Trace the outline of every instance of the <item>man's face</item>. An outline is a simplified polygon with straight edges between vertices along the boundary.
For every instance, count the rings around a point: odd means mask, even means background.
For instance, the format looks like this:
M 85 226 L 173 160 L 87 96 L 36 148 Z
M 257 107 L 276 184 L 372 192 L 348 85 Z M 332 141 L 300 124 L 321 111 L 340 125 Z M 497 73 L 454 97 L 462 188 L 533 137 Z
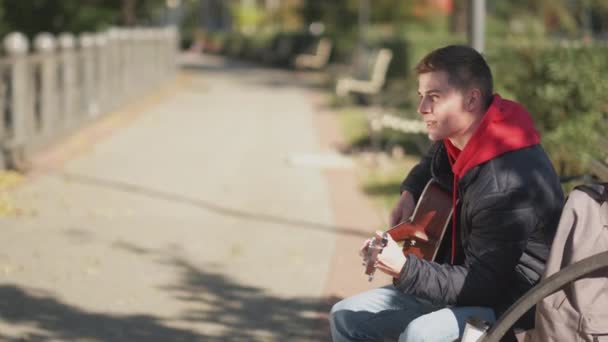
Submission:
M 468 118 L 464 106 L 464 98 L 460 91 L 453 87 L 448 82 L 448 74 L 443 71 L 437 71 L 420 74 L 418 77 L 419 84 L 418 93 L 420 99 L 418 110 L 426 124 L 429 138 L 434 141 L 442 140 L 448 138 L 455 138 L 466 131 Z

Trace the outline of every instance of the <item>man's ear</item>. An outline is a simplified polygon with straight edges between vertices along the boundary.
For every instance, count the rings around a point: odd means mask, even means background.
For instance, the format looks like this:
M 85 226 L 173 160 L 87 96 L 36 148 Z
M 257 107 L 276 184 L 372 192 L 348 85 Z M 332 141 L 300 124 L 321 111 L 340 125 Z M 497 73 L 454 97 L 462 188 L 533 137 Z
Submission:
M 479 89 L 473 88 L 468 93 L 466 104 L 466 106 L 467 110 L 472 112 L 476 111 L 480 108 L 481 104 L 482 95 L 480 90 Z

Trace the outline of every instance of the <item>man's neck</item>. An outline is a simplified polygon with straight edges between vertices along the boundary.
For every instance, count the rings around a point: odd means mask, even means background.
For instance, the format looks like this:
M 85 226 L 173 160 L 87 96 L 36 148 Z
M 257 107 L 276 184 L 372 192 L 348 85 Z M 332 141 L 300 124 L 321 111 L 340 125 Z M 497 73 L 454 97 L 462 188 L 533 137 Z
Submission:
M 473 135 L 481 122 L 483 118 L 484 113 L 478 113 L 473 116 L 471 122 L 466 129 L 460 132 L 456 135 L 452 137 L 448 138 L 454 146 L 460 150 L 463 150 L 466 145 Z

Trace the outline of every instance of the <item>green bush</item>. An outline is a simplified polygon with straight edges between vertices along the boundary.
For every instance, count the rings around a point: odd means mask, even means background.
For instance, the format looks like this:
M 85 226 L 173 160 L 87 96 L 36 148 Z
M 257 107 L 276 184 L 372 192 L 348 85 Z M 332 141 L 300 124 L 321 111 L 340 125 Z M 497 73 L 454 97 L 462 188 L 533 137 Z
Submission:
M 410 72 L 410 68 L 409 67 L 410 63 L 409 59 L 410 57 L 408 52 L 409 46 L 406 40 L 400 39 L 395 37 L 381 41 L 379 45 L 384 48 L 392 50 L 393 56 L 387 72 L 387 80 L 399 79 L 403 79 L 409 76 Z
M 218 32 L 210 32 L 205 34 L 205 38 L 206 42 L 205 51 L 206 52 L 217 54 L 221 53 L 225 49 L 228 38 L 228 34 L 224 32 Z
M 494 71 L 496 90 L 509 97 L 521 102 L 530 112 L 534 118 L 537 127 L 543 135 L 543 143 L 561 174 L 571 174 L 585 173 L 589 155 L 599 155 L 596 147 L 598 135 L 605 134 L 608 108 L 608 102 L 605 96 L 608 90 L 608 81 L 604 76 L 608 71 L 608 61 L 606 57 L 608 50 L 605 46 L 551 46 L 545 45 L 532 45 L 513 48 L 503 47 L 490 52 L 487 57 Z
M 413 31 L 406 34 L 402 37 L 389 40 L 386 46 L 392 49 L 394 57 L 389 70 L 388 85 L 385 93 L 388 98 L 385 102 L 402 110 L 415 113 L 416 111 L 418 98 L 417 93 L 417 76 L 413 71 L 417 63 L 427 54 L 433 50 L 451 44 L 459 44 L 463 43 L 463 38 L 457 35 L 445 34 L 428 34 L 425 36 L 419 33 Z
M 521 103 L 530 111 L 541 134 L 543 144 L 561 175 L 572 175 L 588 173 L 587 167 L 590 157 L 600 158 L 603 151 L 598 151 L 597 138 L 608 133 L 608 101 L 605 95 L 608 91 L 608 81 L 605 77 L 608 72 L 608 47 L 598 45 L 586 46 L 560 45 L 543 42 L 518 41 L 517 44 L 500 43 L 496 42 L 490 45 L 485 55 L 494 73 L 495 90 L 505 98 L 516 100 Z M 464 43 L 462 37 L 451 35 L 432 35 L 423 40 L 414 36 L 407 38 L 407 70 L 411 71 L 423 56 L 434 49 L 450 44 Z M 417 81 L 415 75 L 410 72 L 390 97 L 398 98 L 402 101 L 395 101 L 403 114 L 415 114 Z M 385 140 L 391 140 L 395 137 L 387 136 Z M 387 92 L 392 88 L 389 84 Z
M 329 38 L 332 42 L 332 53 L 331 57 L 330 62 L 335 63 L 349 64 L 352 60 L 352 55 L 357 45 L 357 39 L 355 35 L 350 33 L 336 32 L 327 32 L 324 36 Z
M 546 132 L 554 130 L 570 119 L 579 118 L 582 113 L 599 112 L 607 102 L 604 97 L 608 88 L 608 83 L 604 76 L 608 69 L 607 49 L 602 47 L 565 48 L 561 47 L 521 49 L 516 52 L 514 61 L 502 58 L 491 63 L 499 68 L 499 73 L 496 78 L 500 85 L 512 93 L 539 119 L 540 129 Z M 501 52 L 501 57 L 506 55 Z
M 245 36 L 244 49 L 242 56 L 250 60 L 255 60 L 259 59 L 262 54 L 270 45 L 274 36 L 267 34 L 265 35 L 259 34 L 257 35 L 249 36 Z
M 412 33 L 412 34 L 404 36 L 408 43 L 409 57 L 410 55 L 408 68 L 412 70 L 419 61 L 426 55 L 434 50 L 448 45 L 457 44 L 466 44 L 466 38 L 461 36 L 450 34 L 432 34 L 420 35 Z

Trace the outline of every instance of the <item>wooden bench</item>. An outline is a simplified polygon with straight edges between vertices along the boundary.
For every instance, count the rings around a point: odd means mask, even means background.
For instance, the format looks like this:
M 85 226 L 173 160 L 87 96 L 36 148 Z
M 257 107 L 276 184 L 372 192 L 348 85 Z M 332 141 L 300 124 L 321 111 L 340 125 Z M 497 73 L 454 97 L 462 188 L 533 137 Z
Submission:
M 369 79 L 362 79 L 351 77 L 339 79 L 336 85 L 336 94 L 339 96 L 346 96 L 351 93 L 367 95 L 375 95 L 380 92 L 386 81 L 387 72 L 393 55 L 391 50 L 383 48 L 376 53 L 371 70 Z
M 598 142 L 601 150 L 604 154 L 604 159 L 603 160 L 592 158 L 590 161 L 590 172 L 602 181 L 608 181 L 608 139 L 604 138 L 600 138 Z
M 292 33 L 286 32 L 277 34 L 271 41 L 264 51 L 261 56 L 261 62 L 274 66 L 286 67 L 290 66 L 294 57 L 299 54 L 314 41 L 313 37 L 305 33 L 299 32 Z
M 314 54 L 300 54 L 295 57 L 294 62 L 294 66 L 298 69 L 311 69 L 318 70 L 324 68 L 328 63 L 330 58 L 332 47 L 332 41 L 328 38 L 321 38 L 318 42 Z
M 505 312 L 493 326 L 486 337 L 480 340 L 484 342 L 499 342 L 502 338 L 521 316 L 543 299 L 561 289 L 565 286 L 579 279 L 589 277 L 593 277 L 593 272 L 608 268 L 608 250 L 607 250 L 567 266 L 549 277 L 543 280 L 522 297 Z M 599 148 L 603 155 L 601 159 L 592 158 L 589 167 L 591 174 L 602 182 L 608 182 L 608 139 L 601 137 L 598 141 Z M 528 342 L 532 340 L 531 331 L 518 331 L 514 334 L 519 342 Z
M 267 64 L 279 64 L 284 61 L 288 60 L 294 49 L 294 42 L 292 38 L 286 35 L 281 34 L 274 38 L 269 49 L 265 53 L 262 58 L 262 61 Z
M 564 268 L 560 271 L 545 279 L 523 296 L 504 313 L 491 329 L 488 334 L 480 341 L 485 342 L 499 342 L 506 333 L 516 322 L 521 317 L 530 309 L 544 298 L 554 293 L 570 283 L 589 275 L 598 270 L 608 267 L 608 251 L 605 251 L 577 262 Z M 518 341 L 523 341 L 527 342 L 529 338 L 529 332 L 521 332 L 515 334 Z

